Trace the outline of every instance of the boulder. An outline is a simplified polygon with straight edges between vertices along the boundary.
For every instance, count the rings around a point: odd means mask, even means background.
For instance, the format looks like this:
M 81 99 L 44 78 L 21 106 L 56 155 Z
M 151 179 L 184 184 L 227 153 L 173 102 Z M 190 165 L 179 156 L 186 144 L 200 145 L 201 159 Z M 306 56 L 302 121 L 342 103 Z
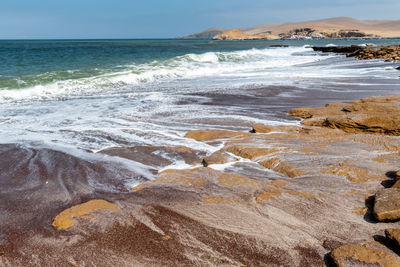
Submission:
M 400 219 L 400 188 L 385 188 L 376 193 L 375 197 L 375 201 L 373 213 L 376 219 L 380 221 L 385 221 L 389 220 L 391 221 L 395 220 Z
M 392 252 L 382 245 L 376 242 L 369 242 L 371 243 L 359 244 L 346 244 L 339 247 L 335 249 L 331 252 L 330 257 L 334 264 L 339 267 L 364 266 L 376 266 L 393 267 L 400 266 L 400 260 L 398 256 Z

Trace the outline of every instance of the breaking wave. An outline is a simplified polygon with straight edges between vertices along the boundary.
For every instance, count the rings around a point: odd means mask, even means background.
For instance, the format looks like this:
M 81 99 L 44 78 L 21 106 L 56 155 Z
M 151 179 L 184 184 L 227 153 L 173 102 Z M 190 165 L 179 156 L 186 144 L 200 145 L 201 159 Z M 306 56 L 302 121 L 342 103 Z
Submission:
M 301 47 L 254 49 L 229 52 L 208 52 L 200 54 L 191 53 L 163 60 L 149 62 L 142 64 L 135 64 L 120 66 L 110 69 L 73 70 L 48 72 L 31 77 L 22 77 L 3 83 L 0 76 L 0 101 L 8 101 L 30 99 L 37 99 L 42 100 L 57 97 L 80 96 L 106 93 L 119 92 L 125 88 L 137 85 L 142 85 L 176 79 L 189 79 L 199 77 L 217 75 L 221 76 L 244 71 L 269 71 L 267 69 L 288 67 L 318 60 L 320 56 L 312 52 L 311 48 L 305 46 Z

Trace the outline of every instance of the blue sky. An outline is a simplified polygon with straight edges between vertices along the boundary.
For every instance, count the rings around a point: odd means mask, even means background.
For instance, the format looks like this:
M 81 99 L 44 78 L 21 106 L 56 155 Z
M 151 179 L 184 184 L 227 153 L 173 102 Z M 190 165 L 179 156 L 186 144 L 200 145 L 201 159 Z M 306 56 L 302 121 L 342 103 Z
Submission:
M 400 0 L 394 0 L 297 0 L 153 0 L 69 0 L 65 1 L 53 0 L 0 0 L 0 39 L 63 38 L 162 38 L 174 37 L 194 33 L 212 26 L 218 26 L 226 28 L 235 28 L 275 22 L 298 21 L 343 16 L 348 16 L 363 19 L 400 19 Z

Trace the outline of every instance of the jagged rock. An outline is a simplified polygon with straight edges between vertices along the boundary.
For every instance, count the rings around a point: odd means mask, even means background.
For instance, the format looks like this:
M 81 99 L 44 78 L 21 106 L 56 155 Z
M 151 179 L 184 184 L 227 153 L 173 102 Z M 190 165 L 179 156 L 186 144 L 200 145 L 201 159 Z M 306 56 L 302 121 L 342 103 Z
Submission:
M 360 244 L 349 244 L 343 245 L 335 249 L 331 252 L 330 257 L 336 266 L 341 267 L 370 266 L 376 266 L 393 267 L 400 266 L 400 260 L 398 256 L 392 252 L 382 245 L 376 242 L 370 242 L 372 243 Z
M 222 164 L 238 160 L 227 153 L 222 151 L 217 151 L 215 152 L 209 156 L 204 158 L 202 162 L 203 166 L 206 167 L 211 164 Z
M 385 232 L 385 236 L 389 239 L 397 243 L 397 245 L 400 245 L 400 229 L 396 229 L 390 228 L 391 229 L 386 229 Z
M 396 220 L 400 218 L 400 189 L 396 188 L 385 188 L 376 193 L 375 197 L 375 201 L 373 213 L 376 219 L 380 221 L 392 220 Z
M 340 129 L 349 133 L 366 133 L 375 134 L 400 135 L 400 96 L 385 96 L 383 97 L 370 97 L 348 103 L 336 103 L 328 105 L 324 107 L 308 108 L 300 108 L 289 111 L 290 115 L 296 116 L 306 119 L 301 123 L 308 126 L 317 126 Z

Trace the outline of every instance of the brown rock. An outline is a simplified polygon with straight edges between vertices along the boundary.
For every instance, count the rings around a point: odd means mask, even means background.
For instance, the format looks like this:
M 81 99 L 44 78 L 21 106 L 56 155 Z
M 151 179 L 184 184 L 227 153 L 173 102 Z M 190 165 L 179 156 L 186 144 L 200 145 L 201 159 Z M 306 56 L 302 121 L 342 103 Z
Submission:
M 396 188 L 387 188 L 383 189 L 376 193 L 375 198 L 374 210 L 373 213 L 376 219 L 380 221 L 391 220 L 396 220 L 400 218 L 400 189 Z
M 300 108 L 289 111 L 289 115 L 297 116 L 305 119 L 302 123 L 308 126 L 318 126 L 339 129 L 349 133 L 366 133 L 375 134 L 396 135 L 400 135 L 400 96 L 384 96 L 382 97 L 370 97 L 349 103 L 337 103 L 326 105 L 325 107 L 307 108 Z
M 393 184 L 392 188 L 396 188 L 400 189 L 400 180 L 398 180 Z
M 164 167 L 169 165 L 173 163 L 173 160 L 182 160 L 189 164 L 199 164 L 201 161 L 201 152 L 184 146 L 154 146 L 148 145 L 146 146 L 120 147 L 114 147 L 105 149 L 98 152 L 112 156 L 122 157 L 155 167 Z
M 392 229 L 386 229 L 385 232 L 385 236 L 393 241 L 397 243 L 397 245 L 400 245 L 400 229 L 396 229 L 390 228 Z
M 362 266 L 378 266 L 391 267 L 400 266 L 400 259 L 396 255 L 386 248 L 378 243 L 372 242 L 371 243 L 361 244 L 347 244 L 334 249 L 330 255 L 330 257 L 335 264 L 339 267 Z
M 203 166 L 206 167 L 211 164 L 222 164 L 234 161 L 238 160 L 237 159 L 225 152 L 221 151 L 217 151 L 215 152 L 209 156 L 204 158 L 202 162 Z
M 240 145 L 231 145 L 224 149 L 225 150 L 240 157 L 250 159 L 252 160 L 261 156 L 268 155 L 274 153 L 278 151 L 278 149 L 268 148 L 256 147 L 252 147 Z
M 90 216 L 93 212 L 97 212 L 101 210 L 107 210 L 116 211 L 120 212 L 120 209 L 114 204 L 108 202 L 104 200 L 92 200 L 85 203 L 74 206 L 63 211 L 54 218 L 52 225 L 55 228 L 59 230 L 64 230 L 69 228 L 74 225 L 74 218 L 92 219 L 96 216 Z
M 278 158 L 272 158 L 272 159 L 264 161 L 259 162 L 260 165 L 264 166 L 264 167 L 283 174 L 291 178 L 300 177 L 298 176 L 302 176 L 306 173 L 304 171 L 296 168 L 292 166 L 288 165 L 280 159 Z
M 331 166 L 324 169 L 320 172 L 327 174 L 331 174 L 339 176 L 343 176 L 350 180 L 348 181 L 361 183 L 366 182 L 373 180 L 386 180 L 386 177 L 381 176 L 370 173 L 367 169 L 361 168 L 354 166 L 353 166 L 346 162 L 342 163 L 337 166 Z
M 277 129 L 275 128 L 270 126 L 259 124 L 254 124 L 252 127 L 252 128 L 251 132 L 254 133 L 268 133 L 272 131 L 274 131 Z
M 224 139 L 233 137 L 250 135 L 250 133 L 237 132 L 233 131 L 223 130 L 211 129 L 208 129 L 204 130 L 197 130 L 188 132 L 185 136 L 186 138 L 190 138 L 194 139 L 198 141 L 209 141 L 213 140 Z

